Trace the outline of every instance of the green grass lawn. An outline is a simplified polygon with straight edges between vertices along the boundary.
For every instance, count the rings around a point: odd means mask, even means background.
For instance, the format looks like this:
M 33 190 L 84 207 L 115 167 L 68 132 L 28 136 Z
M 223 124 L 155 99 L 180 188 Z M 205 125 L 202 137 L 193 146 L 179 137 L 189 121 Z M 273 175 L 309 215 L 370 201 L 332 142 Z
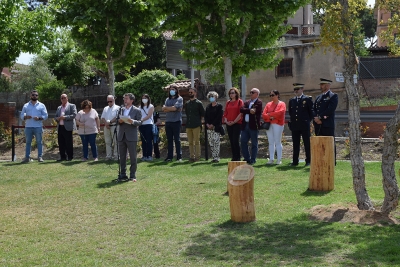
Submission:
M 241 224 L 230 222 L 229 197 L 222 195 L 226 191 L 227 171 L 227 159 L 217 164 L 201 161 L 190 165 L 187 161 L 181 164 L 159 161 L 138 164 L 137 182 L 111 183 L 118 173 L 117 163 L 76 161 L 59 163 L 47 161 L 42 164 L 34 162 L 28 164 L 12 163 L 0 163 L 0 266 L 400 266 L 400 226 L 371 226 L 346 223 L 327 223 L 308 220 L 307 211 L 314 206 L 321 205 L 355 203 L 355 196 L 352 187 L 351 167 L 349 162 L 339 162 L 335 169 L 335 190 L 324 193 L 307 191 L 309 174 L 309 168 L 287 166 L 289 161 L 279 166 L 265 166 L 263 161 L 254 165 L 255 173 L 254 195 L 257 221 L 250 223 Z M 380 204 L 383 199 L 380 163 L 366 163 L 367 189 L 375 204 Z

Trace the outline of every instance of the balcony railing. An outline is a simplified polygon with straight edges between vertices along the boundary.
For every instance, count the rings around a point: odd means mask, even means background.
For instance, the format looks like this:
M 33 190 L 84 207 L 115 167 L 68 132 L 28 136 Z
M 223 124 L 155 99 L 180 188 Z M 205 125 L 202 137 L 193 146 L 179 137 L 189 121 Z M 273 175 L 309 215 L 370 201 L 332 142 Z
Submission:
M 320 35 L 320 25 L 318 24 L 312 24 L 300 25 L 292 24 L 292 29 L 287 32 L 286 35 L 302 36 L 306 37 L 307 36 L 315 36 Z

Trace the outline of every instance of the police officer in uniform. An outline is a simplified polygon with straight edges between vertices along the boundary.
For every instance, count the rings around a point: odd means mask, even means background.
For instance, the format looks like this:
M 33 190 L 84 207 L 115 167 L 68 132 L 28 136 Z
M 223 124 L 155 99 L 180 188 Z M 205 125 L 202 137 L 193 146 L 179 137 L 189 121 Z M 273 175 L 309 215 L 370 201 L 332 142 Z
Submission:
M 322 94 L 317 97 L 314 103 L 313 112 L 314 110 L 314 122 L 313 122 L 315 130 L 315 136 L 334 136 L 335 130 L 335 111 L 337 107 L 338 103 L 338 95 L 330 91 L 330 86 L 332 82 L 331 80 L 320 78 L 320 87 Z
M 295 97 L 289 100 L 289 112 L 290 118 L 289 127 L 292 133 L 293 151 L 293 158 L 291 166 L 297 166 L 299 162 L 300 144 L 300 137 L 302 137 L 305 149 L 306 158 L 305 162 L 306 162 L 305 166 L 309 166 L 311 158 L 310 151 L 310 124 L 313 119 L 313 104 L 311 96 L 307 96 L 303 94 L 304 84 L 298 83 L 293 83 Z

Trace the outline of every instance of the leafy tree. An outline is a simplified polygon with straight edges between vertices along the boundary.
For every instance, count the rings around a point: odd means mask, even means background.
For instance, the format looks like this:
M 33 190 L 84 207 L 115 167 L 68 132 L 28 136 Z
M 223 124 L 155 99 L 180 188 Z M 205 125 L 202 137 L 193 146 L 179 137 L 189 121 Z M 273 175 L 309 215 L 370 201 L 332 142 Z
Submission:
M 56 31 L 54 41 L 48 48 L 43 49 L 40 55 L 47 63 L 48 67 L 57 78 L 57 80 L 62 80 L 64 84 L 68 86 L 77 84 L 82 85 L 86 85 L 89 78 L 95 75 L 90 66 L 90 60 L 76 45 L 70 34 L 69 29 L 61 28 Z
M 381 32 L 381 36 L 388 44 L 391 54 L 398 56 L 400 55 L 400 0 L 380 0 L 377 1 L 379 8 L 391 12 L 391 18 L 388 19 L 388 30 Z
M 354 83 L 353 76 L 357 70 L 354 37 L 353 33 L 362 26 L 357 18 L 360 11 L 365 9 L 365 0 L 346 0 L 330 1 L 318 0 L 313 3 L 315 9 L 325 8 L 324 25 L 322 29 L 321 36 L 322 43 L 330 47 L 339 52 L 343 53 L 345 61 L 344 71 L 343 73 L 348 101 L 348 113 L 350 145 L 350 158 L 352 166 L 353 186 L 356 195 L 358 208 L 362 210 L 373 210 L 374 208 L 366 188 L 365 179 L 365 168 L 361 150 L 360 115 L 360 99 L 357 88 Z M 400 103 L 398 109 L 392 120 L 389 122 L 385 131 L 385 140 L 382 159 L 382 164 L 383 186 L 385 194 L 385 198 L 380 211 L 385 215 L 387 215 L 398 206 L 399 190 L 396 179 L 394 167 L 394 162 L 397 156 L 396 152 L 398 147 L 398 132 L 400 128 Z
M 330 47 L 340 54 L 344 55 L 345 64 L 343 73 L 348 100 L 349 131 L 350 149 L 350 158 L 352 166 L 353 186 L 356 195 L 358 208 L 362 210 L 369 210 L 374 209 L 373 205 L 366 189 L 365 178 L 365 168 L 361 148 L 361 133 L 359 125 L 360 119 L 360 100 L 359 95 L 352 75 L 356 73 L 355 40 L 353 33 L 359 31 L 361 24 L 358 18 L 359 11 L 365 8 L 366 2 L 363 0 L 339 0 L 335 1 L 329 0 L 313 0 L 313 8 L 316 10 L 324 9 L 323 24 L 321 32 L 321 43 L 326 47 Z
M 16 89 L 18 91 L 22 93 L 29 92 L 34 89 L 40 93 L 40 100 L 58 99 L 63 90 L 67 89 L 66 88 L 62 81 L 57 81 L 56 77 L 52 73 L 49 69 L 47 64 L 45 60 L 39 56 L 33 57 L 32 63 L 28 67 L 22 68 L 19 70 L 18 74 L 13 77 L 13 85 Z
M 116 83 L 116 95 L 121 96 L 126 93 L 133 93 L 140 100 L 141 95 L 147 93 L 151 98 L 152 102 L 154 106 L 163 104 L 167 94 L 163 89 L 166 86 L 177 80 L 177 78 L 170 74 L 166 71 L 160 70 L 155 70 L 149 71 L 145 70 L 138 75 L 122 82 Z
M 197 60 L 196 68 L 203 69 L 215 67 L 224 72 L 225 87 L 228 91 L 232 86 L 232 76 L 237 77 L 243 74 L 247 74 L 252 70 L 273 68 L 280 62 L 277 56 L 279 51 L 275 43 L 289 28 L 282 23 L 289 17 L 295 14 L 296 10 L 307 3 L 307 0 L 290 1 L 292 0 L 258 1 L 229 0 L 225 1 L 203 0 L 190 0 L 186 1 L 174 0 L 165 0 L 159 5 L 171 13 L 165 23 L 165 27 L 175 31 L 175 36 L 183 39 L 184 45 L 183 57 Z
M 12 91 L 12 86 L 10 80 L 6 77 L 2 75 L 0 75 L 0 92 L 8 92 Z
M 153 70 L 157 69 L 161 70 L 166 69 L 166 50 L 164 38 L 160 35 L 157 37 L 144 37 L 140 38 L 140 42 L 143 46 L 142 53 L 144 55 L 145 59 L 136 63 L 135 65 L 131 70 L 130 75 L 137 75 L 144 70 Z
M 371 7 L 367 7 L 360 11 L 359 17 L 361 18 L 362 30 L 364 34 L 365 41 L 369 43 L 369 47 L 373 47 L 376 43 L 375 39 L 376 35 L 376 31 L 377 23 L 375 18 L 374 17 L 374 9 Z
M 38 53 L 45 42 L 51 39 L 51 32 L 48 26 L 50 17 L 46 7 L 42 5 L 30 12 L 28 5 L 22 0 L 1 0 L 0 5 L 0 69 L 12 66 L 16 58 L 23 52 Z
M 158 24 L 158 18 L 151 1 L 111 0 L 107 1 L 87 0 L 54 0 L 52 3 L 56 18 L 55 21 L 58 26 L 69 26 L 71 30 L 71 36 L 81 48 L 85 52 L 96 60 L 106 63 L 108 71 L 110 89 L 110 93 L 114 95 L 114 62 L 123 61 L 122 65 L 116 65 L 116 68 L 129 67 L 138 61 L 144 59 L 141 50 L 142 47 L 138 39 L 142 36 L 148 36 L 152 33 L 152 29 Z

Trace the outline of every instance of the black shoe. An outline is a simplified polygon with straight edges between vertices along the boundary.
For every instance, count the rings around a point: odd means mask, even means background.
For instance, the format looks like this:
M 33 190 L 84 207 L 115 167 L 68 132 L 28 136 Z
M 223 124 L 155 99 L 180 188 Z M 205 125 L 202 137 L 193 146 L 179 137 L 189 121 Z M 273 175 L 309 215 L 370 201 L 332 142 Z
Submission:
M 306 163 L 305 166 L 305 167 L 310 166 L 310 163 Z
M 171 162 L 172 160 L 173 159 L 167 158 L 163 161 L 167 162 Z
M 58 162 L 64 161 L 68 160 L 64 158 L 60 158 L 56 160 Z
M 73 158 L 68 158 L 67 161 L 72 161 Z
M 118 180 L 128 180 L 128 177 L 125 175 L 119 175 L 118 178 Z
M 293 163 L 293 162 L 289 165 L 292 166 L 298 166 L 298 163 Z

